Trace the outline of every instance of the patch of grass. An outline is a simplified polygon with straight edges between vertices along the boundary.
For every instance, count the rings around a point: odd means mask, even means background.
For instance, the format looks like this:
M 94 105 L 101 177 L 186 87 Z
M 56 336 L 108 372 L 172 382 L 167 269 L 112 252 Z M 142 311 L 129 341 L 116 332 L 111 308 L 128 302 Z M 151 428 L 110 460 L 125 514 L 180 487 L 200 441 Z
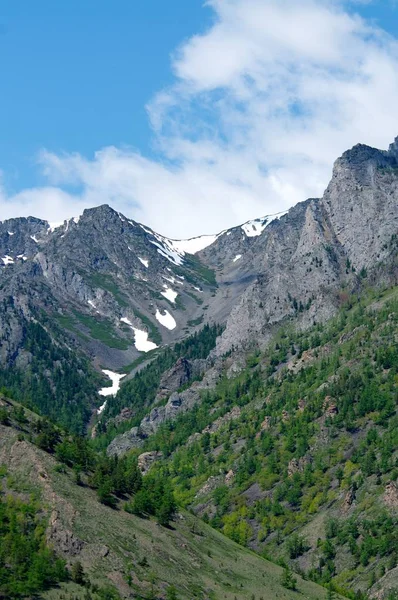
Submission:
M 197 326 L 201 324 L 202 324 L 204 317 L 202 314 L 200 317 L 196 319 L 190 320 L 187 322 L 188 326 L 193 327 Z
M 193 299 L 198 305 L 202 305 L 203 304 L 203 300 L 193 293 L 189 291 L 185 290 L 185 293 Z
M 114 330 L 110 322 L 103 319 L 99 320 L 93 317 L 74 311 L 76 318 L 89 330 L 91 337 L 100 341 L 110 348 L 115 348 L 121 350 L 127 350 L 129 346 L 128 342 L 114 335 Z
M 118 302 L 120 306 L 127 307 L 128 303 L 125 297 L 117 285 L 114 281 L 111 276 L 105 274 L 95 273 L 85 277 L 92 285 L 106 290 L 112 294 Z
M 55 314 L 55 317 L 58 322 L 62 327 L 63 328 L 73 332 L 76 333 L 75 324 L 73 317 L 69 315 L 65 315 Z
M 216 280 L 215 271 L 207 267 L 201 263 L 199 259 L 195 256 L 190 256 L 186 258 L 186 265 L 199 276 L 199 278 L 207 283 L 212 287 L 219 287 Z

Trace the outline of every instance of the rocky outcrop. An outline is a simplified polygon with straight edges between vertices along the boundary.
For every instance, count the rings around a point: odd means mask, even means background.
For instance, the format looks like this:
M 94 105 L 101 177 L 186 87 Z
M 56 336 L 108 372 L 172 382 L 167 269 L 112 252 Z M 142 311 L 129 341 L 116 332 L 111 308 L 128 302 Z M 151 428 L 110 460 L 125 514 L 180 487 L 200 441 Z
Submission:
M 196 494 L 195 498 L 199 498 L 203 496 L 205 496 L 212 492 L 224 482 L 226 480 L 220 475 L 216 476 L 211 476 Z
M 326 417 L 333 418 L 338 414 L 338 408 L 336 403 L 334 399 L 329 396 L 326 396 L 324 400 L 323 407 L 324 413 Z
M 289 461 L 288 466 L 288 476 L 291 477 L 296 473 L 302 473 L 307 465 L 311 464 L 312 460 L 312 458 L 308 456 L 304 456 L 299 459 L 294 458 Z
M 216 346 L 219 356 L 237 346 L 248 347 L 254 340 L 261 345 L 266 344 L 274 325 L 287 318 L 295 317 L 302 327 L 324 321 L 334 314 L 339 306 L 338 291 L 344 283 L 354 288 L 362 269 L 373 270 L 380 261 L 387 260 L 391 252 L 391 240 L 398 228 L 398 179 L 396 141 L 387 152 L 360 145 L 345 153 L 335 163 L 331 181 L 322 199 L 311 199 L 294 207 L 285 215 L 272 221 L 248 248 L 245 239 L 239 251 L 245 258 L 234 271 L 227 269 L 220 276 L 219 296 L 224 284 L 245 280 L 246 285 L 242 294 L 238 297 L 228 317 L 226 329 Z M 212 265 L 225 260 L 227 251 L 224 236 L 220 236 L 213 245 L 202 252 L 201 256 Z M 237 252 L 236 240 L 233 239 L 233 252 Z M 226 282 L 226 273 L 230 276 Z
M 76 556 L 80 554 L 84 545 L 83 541 L 76 537 L 74 533 L 63 526 L 60 519 L 58 511 L 54 510 L 51 514 L 47 531 L 47 540 L 56 550 L 58 552 L 65 556 Z
M 193 367 L 190 361 L 182 357 L 177 361 L 175 365 L 162 376 L 158 392 L 156 398 L 156 402 L 168 397 L 172 393 L 177 391 L 191 380 L 193 372 Z
M 344 498 L 342 508 L 343 513 L 344 513 L 348 512 L 354 503 L 356 498 L 356 494 L 355 490 L 352 488 L 347 491 L 347 492 Z
M 154 451 L 150 452 L 146 452 L 138 456 L 138 467 L 143 475 L 148 473 L 153 463 L 159 460 L 163 457 L 163 452 Z
M 383 497 L 385 504 L 390 508 L 394 509 L 398 509 L 398 487 L 396 483 L 391 481 L 391 482 L 387 484 Z
M 112 442 L 109 445 L 107 449 L 107 455 L 112 456 L 116 455 L 120 456 L 124 454 L 133 448 L 138 448 L 142 447 L 147 436 L 143 434 L 139 427 L 135 427 L 127 432 L 121 435 L 116 436 Z
M 217 432 L 223 426 L 227 423 L 231 421 L 239 418 L 241 414 L 241 409 L 238 407 L 234 407 L 231 411 L 227 413 L 223 416 L 218 418 L 204 429 L 202 433 L 208 433 L 212 434 Z
M 157 407 L 153 408 L 150 413 L 143 418 L 139 427 L 135 427 L 123 434 L 116 437 L 108 447 L 107 451 L 108 455 L 121 455 L 133 448 L 142 446 L 146 438 L 156 432 L 159 427 L 165 422 L 175 420 L 177 416 L 193 408 L 201 399 L 201 393 L 206 390 L 213 389 L 220 378 L 222 374 L 222 365 L 221 364 L 208 370 L 202 381 L 196 382 L 188 389 L 180 393 L 175 392 L 170 397 L 165 406 Z
M 231 486 L 233 483 L 235 479 L 235 472 L 231 469 L 230 469 L 225 476 L 225 483 L 227 486 Z
M 257 432 L 256 437 L 257 439 L 260 438 L 262 432 L 270 429 L 272 421 L 272 419 L 270 416 L 266 416 L 262 422 L 260 426 L 260 430 L 261 431 Z

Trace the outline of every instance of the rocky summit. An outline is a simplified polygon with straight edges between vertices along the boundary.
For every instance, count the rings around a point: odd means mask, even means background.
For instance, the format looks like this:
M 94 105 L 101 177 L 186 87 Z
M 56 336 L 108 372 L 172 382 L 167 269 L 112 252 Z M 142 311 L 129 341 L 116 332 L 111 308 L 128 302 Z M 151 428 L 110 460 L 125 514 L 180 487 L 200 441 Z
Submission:
M 54 511 L 67 493 L 73 511 L 95 493 L 111 513 L 125 501 L 131 530 L 141 531 L 134 518 L 156 516 L 162 526 L 176 516 L 172 491 L 181 510 L 191 510 L 194 530 L 201 517 L 214 528 L 204 530 L 214 544 L 216 529 L 232 540 L 284 565 L 282 589 L 295 590 L 292 570 L 328 588 L 328 599 L 336 593 L 352 598 L 395 598 L 397 583 L 397 379 L 398 137 L 386 151 L 359 144 L 342 155 L 334 164 L 332 178 L 322 198 L 307 199 L 284 213 L 259 218 L 220 233 L 186 240 L 171 240 L 105 205 L 85 210 L 81 216 L 54 224 L 32 217 L 0 222 L 0 386 L 3 391 L 2 427 L 16 429 L 29 446 L 29 461 L 58 469 L 64 479 Z M 149 594 L 150 584 L 142 586 L 142 578 L 150 579 L 143 557 L 137 568 L 138 579 L 122 566 L 116 549 L 110 578 L 124 598 L 132 588 Z M 89 534 L 80 527 L 81 542 L 69 544 L 90 570 L 97 562 L 83 549 L 94 543 L 91 523 Z M 62 537 L 61 556 L 68 556 L 67 541 L 76 537 L 73 515 Z M 192 541 L 184 512 L 176 531 L 189 549 Z M 199 596 L 190 587 L 185 597 L 212 598 L 204 582 Z M 18 434 L 6 434 L 11 450 L 19 456 Z M 241 598 L 236 580 L 233 595 L 221 585 L 223 597 Z M 309 597 L 316 597 L 317 588 L 300 582 Z M 193 562 L 204 563 L 202 553 L 190 550 Z M 38 458 L 36 446 L 52 458 Z M 26 424 L 22 406 L 32 411 Z M 70 491 L 72 472 L 78 492 Z M 7 468 L 19 470 L 10 457 Z M 116 526 L 122 529 L 122 520 L 115 517 Z

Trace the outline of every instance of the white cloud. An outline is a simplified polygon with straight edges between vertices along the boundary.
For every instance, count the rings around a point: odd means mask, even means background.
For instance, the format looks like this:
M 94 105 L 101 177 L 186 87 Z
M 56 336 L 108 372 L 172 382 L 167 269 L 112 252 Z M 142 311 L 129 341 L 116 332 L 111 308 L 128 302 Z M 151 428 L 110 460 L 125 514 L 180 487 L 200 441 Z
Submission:
M 152 160 L 128 149 L 104 148 L 89 159 L 77 154 L 63 156 L 44 151 L 39 159 L 51 187 L 23 191 L 11 198 L 0 195 L 1 217 L 29 213 L 56 220 L 81 212 L 81 208 L 106 203 L 169 236 L 182 237 L 214 232 L 256 217 L 281 211 L 300 200 L 321 194 L 330 177 L 333 160 L 343 151 L 359 141 L 384 148 L 398 133 L 398 48 L 397 41 L 371 23 L 365 21 L 334 0 L 208 0 L 216 18 L 209 30 L 188 40 L 176 52 L 171 62 L 176 82 L 170 89 L 161 91 L 148 107 L 160 160 Z M 68 184 L 79 185 L 79 195 L 61 191 Z

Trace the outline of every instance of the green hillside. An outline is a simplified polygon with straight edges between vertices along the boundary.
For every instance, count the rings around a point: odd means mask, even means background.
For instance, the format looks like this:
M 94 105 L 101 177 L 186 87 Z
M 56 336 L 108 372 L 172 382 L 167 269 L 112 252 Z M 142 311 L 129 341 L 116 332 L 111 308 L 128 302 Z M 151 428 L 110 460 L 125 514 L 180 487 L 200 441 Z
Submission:
M 398 586 L 398 416 L 398 292 L 397 288 L 382 293 L 367 291 L 362 299 L 343 295 L 344 305 L 339 315 L 325 326 L 319 325 L 299 334 L 288 324 L 277 332 L 273 342 L 264 354 L 256 353 L 247 358 L 247 368 L 235 379 L 224 378 L 213 393 L 205 393 L 201 405 L 160 428 L 147 442 L 144 450 L 160 450 L 167 458 L 153 466 L 153 471 L 171 478 L 177 499 L 231 539 L 265 556 L 290 565 L 292 569 L 323 585 L 332 584 L 334 588 L 354 598 L 361 598 L 382 588 L 387 599 Z
M 121 598 L 240 599 L 255 598 L 259 600 L 305 598 L 317 600 L 326 597 L 326 590 L 297 576 L 297 592 L 282 586 L 282 569 L 236 544 L 184 510 L 179 511 L 167 527 L 151 518 L 141 518 L 123 510 L 125 500 L 119 499 L 114 509 L 99 501 L 99 494 L 90 483 L 91 466 L 79 473 L 55 458 L 56 447 L 66 443 L 73 447 L 74 440 L 15 403 L 2 397 L 0 409 L 1 510 L 0 596 L 10 598 L 29 596 L 52 599 L 106 599 Z M 30 546 L 30 562 L 33 566 L 39 561 L 47 565 L 48 578 L 39 581 L 34 571 L 19 586 L 10 576 L 10 569 L 17 576 L 27 563 L 26 546 L 22 551 L 16 538 L 12 548 L 5 545 L 8 517 L 4 515 L 3 506 L 12 507 L 16 502 L 27 520 L 24 526 L 31 539 L 39 542 Z M 8 582 L 5 577 L 4 564 L 8 569 Z M 94 463 L 103 459 L 94 456 Z M 38 446 L 47 447 L 47 452 Z

